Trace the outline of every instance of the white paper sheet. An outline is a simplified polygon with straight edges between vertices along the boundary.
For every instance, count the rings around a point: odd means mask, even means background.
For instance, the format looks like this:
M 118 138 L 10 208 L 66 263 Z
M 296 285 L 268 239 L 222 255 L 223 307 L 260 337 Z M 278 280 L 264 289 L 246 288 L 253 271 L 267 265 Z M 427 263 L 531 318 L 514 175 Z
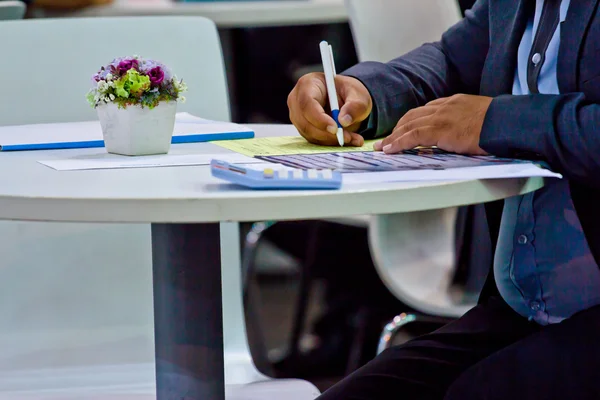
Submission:
M 365 184 L 386 182 L 417 181 L 471 180 L 490 179 L 513 178 L 541 177 L 556 178 L 562 178 L 562 175 L 539 167 L 531 163 L 521 163 L 523 164 L 492 165 L 488 166 L 457 168 L 451 168 L 443 170 L 388 171 L 384 172 L 356 173 L 343 174 L 343 183 L 348 185 Z
M 209 165 L 212 159 L 217 159 L 236 164 L 250 164 L 262 161 L 236 153 L 232 154 L 173 154 L 149 156 L 139 156 L 133 157 L 114 155 L 103 152 L 98 154 L 76 156 L 71 158 L 51 160 L 39 161 L 42 164 L 59 171 L 90 170 L 101 169 L 145 168 L 179 166 L 188 166 Z
M 343 173 L 343 185 L 364 185 L 391 182 L 463 181 L 468 180 L 514 178 L 541 177 L 562 179 L 562 175 L 539 167 L 532 163 L 522 163 L 518 164 L 506 164 L 475 167 L 451 168 L 443 170 L 388 171 L 382 172 Z M 257 164 L 249 164 L 244 167 L 257 169 L 276 166 L 276 169 L 292 169 L 286 166 L 267 162 Z

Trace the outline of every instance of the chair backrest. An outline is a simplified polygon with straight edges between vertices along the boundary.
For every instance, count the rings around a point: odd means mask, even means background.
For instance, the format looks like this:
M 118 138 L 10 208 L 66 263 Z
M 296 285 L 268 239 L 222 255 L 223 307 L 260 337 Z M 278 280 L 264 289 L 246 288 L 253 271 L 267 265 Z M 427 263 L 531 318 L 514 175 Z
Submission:
M 26 10 L 26 5 L 21 1 L 0 1 L 0 21 L 7 20 L 18 20 L 23 18 L 25 14 Z
M 447 209 L 388 215 L 373 216 L 369 225 L 369 243 L 374 264 L 381 279 L 395 296 L 407 305 L 422 313 L 433 315 L 458 318 L 475 304 L 465 304 L 459 299 L 455 299 L 450 290 L 454 273 L 455 249 L 455 223 L 457 212 L 456 207 Z
M 443 32 L 460 20 L 461 15 L 457 0 L 346 0 L 346 4 L 350 18 L 350 23 L 359 59 L 363 61 L 375 61 L 386 62 L 407 52 L 425 43 L 439 40 Z
M 149 225 L 78 224 L 0 221 L 0 274 L 0 349 L 0 377 L 7 370 L 36 370 L 52 368 L 62 371 L 61 385 L 71 379 L 79 386 L 120 382 L 111 376 L 79 375 L 80 370 L 90 366 L 154 364 L 154 348 L 152 289 L 151 237 Z M 229 111 L 226 83 L 219 38 L 214 23 L 202 17 L 151 17 L 129 18 L 7 21 L 0 23 L 0 37 L 11 39 L 0 40 L 0 125 L 25 124 L 97 119 L 95 111 L 86 103 L 85 96 L 91 85 L 91 77 L 99 67 L 116 57 L 135 54 L 162 61 L 189 84 L 188 102 L 179 109 L 207 118 L 229 120 Z M 37 380 L 29 373 L 29 380 L 20 382 L 25 387 L 51 388 L 55 381 Z M 154 368 L 143 367 L 137 379 L 153 387 Z M 75 373 L 60 369 L 78 365 Z M 0 399 L 6 388 L 0 383 Z
M 8 21 L 0 24 L 0 37 L 12 39 L 0 41 L 0 50 L 3 60 L 11 60 L 0 65 L 0 125 L 81 121 L 97 119 L 96 113 L 87 103 L 85 97 L 91 86 L 91 77 L 100 67 L 121 56 L 136 55 L 158 60 L 169 66 L 176 75 L 187 82 L 190 91 L 186 94 L 187 103 L 181 104 L 178 109 L 206 118 L 226 121 L 230 119 L 226 82 L 221 48 L 218 33 L 213 22 L 203 17 L 120 17 L 122 18 L 36 19 L 20 21 Z

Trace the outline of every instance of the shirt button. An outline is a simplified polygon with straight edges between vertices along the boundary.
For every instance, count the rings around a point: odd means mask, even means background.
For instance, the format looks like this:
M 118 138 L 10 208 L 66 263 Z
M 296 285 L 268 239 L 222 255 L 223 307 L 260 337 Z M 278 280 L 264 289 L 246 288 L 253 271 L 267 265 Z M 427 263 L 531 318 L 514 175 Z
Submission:
M 541 308 L 540 302 L 534 301 L 530 303 L 530 309 L 534 311 L 539 311 Z
M 534 65 L 538 65 L 542 58 L 542 57 L 540 53 L 535 53 L 532 57 L 532 61 Z
M 528 241 L 528 239 L 526 235 L 520 235 L 518 238 L 518 243 L 522 245 L 526 244 Z

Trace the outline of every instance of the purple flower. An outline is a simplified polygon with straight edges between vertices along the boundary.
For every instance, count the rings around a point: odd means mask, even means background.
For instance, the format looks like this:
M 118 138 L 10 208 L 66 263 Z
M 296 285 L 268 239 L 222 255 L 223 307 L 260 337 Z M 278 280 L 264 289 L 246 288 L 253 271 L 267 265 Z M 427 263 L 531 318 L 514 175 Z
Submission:
M 126 73 L 132 68 L 137 70 L 139 68 L 139 64 L 138 60 L 134 59 L 127 59 L 120 61 L 117 67 L 118 72 L 122 75 Z
M 145 60 L 141 60 L 139 70 L 141 74 L 149 75 L 151 70 L 155 69 L 156 67 L 160 67 L 164 74 L 164 81 L 168 81 L 172 79 L 172 75 L 168 68 L 163 64 L 159 62 L 152 60 L 147 60 L 143 59 Z
M 147 73 L 151 83 L 151 85 L 156 86 L 160 85 L 164 80 L 165 78 L 165 74 L 163 70 L 160 66 L 157 66 L 153 68 Z
M 102 67 L 99 72 L 96 73 L 92 78 L 93 81 L 97 83 L 98 82 L 101 80 L 106 80 L 106 76 L 108 75 L 109 71 L 104 67 Z

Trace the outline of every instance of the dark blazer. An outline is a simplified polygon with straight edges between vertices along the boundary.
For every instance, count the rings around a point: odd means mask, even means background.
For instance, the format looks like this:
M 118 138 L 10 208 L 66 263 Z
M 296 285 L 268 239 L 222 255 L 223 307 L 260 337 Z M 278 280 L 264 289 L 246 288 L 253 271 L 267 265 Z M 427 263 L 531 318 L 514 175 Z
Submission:
M 517 62 L 517 50 L 526 25 L 529 0 L 478 0 L 463 20 L 448 30 L 439 42 L 427 44 L 386 64 L 370 62 L 360 64 L 343 73 L 359 79 L 367 86 L 374 100 L 376 125 L 373 136 L 387 135 L 407 110 L 424 104 L 433 99 L 459 93 L 477 94 L 494 97 L 486 116 L 481 135 L 480 146 L 489 153 L 501 156 L 544 160 L 569 181 L 572 199 L 596 262 L 600 265 L 600 17 L 598 10 L 599 0 L 573 0 L 561 28 L 561 40 L 558 59 L 557 77 L 561 95 L 510 96 Z M 486 204 L 487 217 L 493 244 L 497 241 L 503 202 Z M 497 290 L 491 274 L 480 298 L 485 298 Z

